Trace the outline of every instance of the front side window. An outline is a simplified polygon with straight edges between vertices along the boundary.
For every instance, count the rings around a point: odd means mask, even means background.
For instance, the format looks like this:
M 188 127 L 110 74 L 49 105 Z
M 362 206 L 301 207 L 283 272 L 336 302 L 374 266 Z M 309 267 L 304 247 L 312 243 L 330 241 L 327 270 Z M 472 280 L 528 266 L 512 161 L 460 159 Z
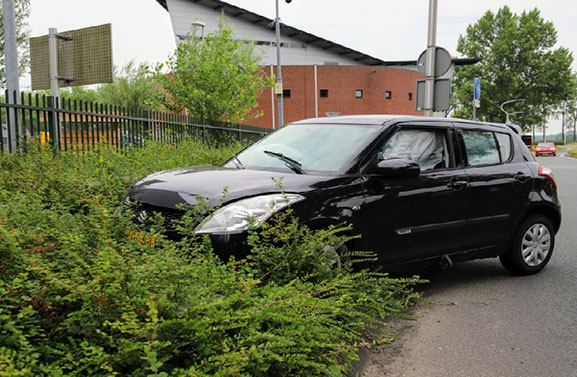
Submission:
M 495 136 L 494 136 L 493 132 L 485 131 L 463 130 L 462 132 L 468 159 L 468 166 L 474 166 L 492 164 L 496 164 L 500 163 L 499 152 Z
M 384 160 L 398 158 L 406 158 L 414 161 L 418 163 L 422 171 L 444 168 L 449 167 L 449 162 L 447 145 L 445 133 L 441 130 L 402 129 L 396 132 L 384 145 L 379 154 L 379 160 Z

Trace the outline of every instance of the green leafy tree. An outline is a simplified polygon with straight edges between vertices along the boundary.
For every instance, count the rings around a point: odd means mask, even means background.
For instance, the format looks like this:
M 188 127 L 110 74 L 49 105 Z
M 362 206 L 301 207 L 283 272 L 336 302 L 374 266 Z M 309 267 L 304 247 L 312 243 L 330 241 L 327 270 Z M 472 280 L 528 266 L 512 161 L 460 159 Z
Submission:
M 93 89 L 88 89 L 84 87 L 80 86 L 76 86 L 61 90 L 60 95 L 62 100 L 66 100 L 92 102 L 98 102 L 99 100 L 98 91 Z M 47 95 L 50 91 L 46 91 Z
M 226 17 L 220 16 L 218 30 L 201 37 L 197 28 L 193 28 L 186 42 L 180 43 L 175 53 L 166 64 L 170 73 L 161 80 L 166 92 L 166 105 L 177 111 L 187 109 L 192 116 L 215 121 L 240 121 L 256 115 L 250 111 L 258 105 L 257 98 L 264 88 L 272 86 L 272 79 L 264 74 L 260 66 L 260 58 L 255 51 L 255 44 L 249 41 L 235 39 Z
M 528 130 L 533 126 L 543 126 L 548 118 L 565 100 L 574 96 L 576 83 L 575 77 L 571 70 L 573 59 L 571 52 L 565 47 L 554 48 L 557 41 L 557 33 L 553 24 L 543 19 L 538 8 L 518 15 L 513 13 L 506 5 L 496 13 L 488 11 L 474 24 L 467 27 L 466 34 L 459 37 L 457 51 L 464 56 L 483 59 L 480 63 L 472 66 L 462 66 L 456 68 L 453 91 L 457 117 L 472 118 L 472 105 L 474 78 L 480 77 L 482 85 L 482 103 L 477 112 L 478 118 L 487 121 L 504 122 L 505 116 L 500 107 L 503 102 L 516 99 L 524 99 L 524 101 L 513 104 L 506 110 L 517 113 L 510 120 Z
M 126 108 L 131 111 L 139 109 L 158 110 L 163 109 L 160 94 L 161 87 L 154 73 L 150 70 L 148 65 L 142 63 L 137 65 L 131 60 L 121 71 L 115 79 L 113 83 L 103 85 L 98 90 L 98 100 L 103 103 L 118 105 Z
M 30 12 L 30 0 L 14 0 L 15 12 L 15 18 L 17 42 L 17 46 L 19 54 L 19 70 L 20 74 L 24 73 L 27 69 L 29 65 L 29 50 L 28 41 L 30 32 L 26 20 Z M 4 40 L 4 22 L 3 17 L 2 2 L 0 2 L 0 86 L 4 87 L 6 78 L 5 69 Z
M 577 141 L 577 98 L 574 98 L 565 102 L 564 111 L 565 109 L 565 131 L 567 134 L 572 136 L 572 139 L 568 139 L 568 141 Z
M 155 110 L 162 110 L 164 107 L 162 103 L 161 86 L 158 81 L 155 74 L 150 70 L 148 65 L 143 63 L 137 65 L 133 61 L 129 61 L 121 70 L 119 74 L 115 74 L 114 82 L 109 84 L 105 84 L 94 89 L 89 89 L 82 87 L 73 87 L 69 89 L 61 91 L 61 97 L 65 100 L 75 100 L 91 102 L 98 102 L 123 107 L 130 111 L 135 111 L 140 109 Z

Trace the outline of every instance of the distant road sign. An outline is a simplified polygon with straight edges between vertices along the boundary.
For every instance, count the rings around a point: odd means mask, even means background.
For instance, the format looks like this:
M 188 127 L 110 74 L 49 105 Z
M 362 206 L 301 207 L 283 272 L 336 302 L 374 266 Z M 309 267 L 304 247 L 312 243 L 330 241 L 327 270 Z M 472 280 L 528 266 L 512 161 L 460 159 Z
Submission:
M 449 70 L 452 64 L 452 59 L 450 53 L 445 49 L 441 47 L 436 47 L 435 64 L 435 78 L 442 76 Z M 421 54 L 418 59 L 417 66 L 420 73 L 424 76 L 426 76 L 426 54 L 427 50 L 424 50 Z
M 474 85 L 474 97 L 476 100 L 480 100 L 481 94 L 481 85 L 480 78 L 475 78 Z

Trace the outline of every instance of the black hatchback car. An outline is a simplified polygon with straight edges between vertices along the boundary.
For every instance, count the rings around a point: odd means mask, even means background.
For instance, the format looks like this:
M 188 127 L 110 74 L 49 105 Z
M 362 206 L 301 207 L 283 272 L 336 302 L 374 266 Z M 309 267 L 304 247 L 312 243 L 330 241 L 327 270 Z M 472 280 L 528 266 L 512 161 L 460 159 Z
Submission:
M 540 271 L 550 259 L 561 220 L 561 215 L 555 179 L 550 169 L 539 165 L 521 140 L 518 129 L 513 126 L 475 122 L 456 119 L 374 115 L 308 119 L 291 123 L 248 147 L 219 167 L 205 166 L 178 169 L 153 174 L 134 184 L 129 191 L 126 203 L 141 217 L 157 212 L 169 219 L 182 217 L 181 204 L 196 206 L 198 197 L 205 198 L 210 206 L 222 204 L 213 214 L 198 225 L 195 231 L 200 234 L 209 234 L 216 252 L 224 257 L 249 251 L 245 244 L 248 226 L 262 223 L 289 205 L 302 222 L 313 229 L 346 222 L 352 224 L 354 233 L 363 235 L 346 246 L 350 249 L 374 251 L 378 256 L 377 263 L 391 270 L 414 262 L 450 264 L 455 261 L 492 257 L 499 257 L 504 267 L 515 274 L 531 274 Z

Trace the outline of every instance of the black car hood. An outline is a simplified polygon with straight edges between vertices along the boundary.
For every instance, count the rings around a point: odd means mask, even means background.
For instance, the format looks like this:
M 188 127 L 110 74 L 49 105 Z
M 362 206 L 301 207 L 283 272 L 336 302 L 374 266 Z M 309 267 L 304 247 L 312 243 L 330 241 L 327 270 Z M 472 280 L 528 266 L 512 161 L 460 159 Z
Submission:
M 270 193 L 277 193 L 283 191 L 288 193 L 296 192 L 301 194 L 338 184 L 342 179 L 333 176 L 301 175 L 289 172 L 285 173 L 273 171 L 244 169 L 235 169 L 210 166 L 197 166 L 188 168 L 182 168 L 156 173 L 146 177 L 133 185 L 128 194 L 130 199 L 136 201 L 162 207 L 174 208 L 180 204 L 196 205 L 198 196 L 204 198 L 210 206 L 216 206 L 223 198 L 225 203 L 248 197 Z

